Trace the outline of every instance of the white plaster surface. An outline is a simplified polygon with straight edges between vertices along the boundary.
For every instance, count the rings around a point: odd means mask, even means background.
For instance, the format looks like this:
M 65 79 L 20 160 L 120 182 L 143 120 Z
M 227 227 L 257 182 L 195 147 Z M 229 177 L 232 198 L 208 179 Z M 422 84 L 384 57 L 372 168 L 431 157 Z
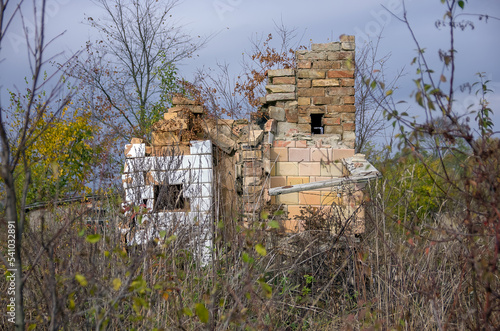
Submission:
M 143 174 L 147 171 L 156 183 L 163 183 L 171 185 L 184 184 L 184 197 L 189 199 L 190 211 L 179 211 L 152 213 L 141 215 L 141 229 L 135 232 L 133 238 L 129 238 L 129 244 L 143 244 L 155 238 L 160 238 L 160 231 L 172 232 L 178 235 L 186 235 L 192 245 L 201 255 L 202 263 L 207 264 L 210 257 L 211 247 L 210 223 L 212 219 L 212 211 L 213 195 L 212 190 L 213 170 L 212 145 L 211 140 L 205 141 L 191 141 L 190 155 L 154 157 L 145 157 L 142 153 L 142 146 L 133 147 L 134 150 L 125 161 L 124 173 L 122 177 L 125 191 L 125 200 L 129 203 L 140 205 L 146 202 L 146 207 L 152 211 L 154 207 L 154 185 L 146 185 Z M 132 179 L 130 184 L 125 182 Z

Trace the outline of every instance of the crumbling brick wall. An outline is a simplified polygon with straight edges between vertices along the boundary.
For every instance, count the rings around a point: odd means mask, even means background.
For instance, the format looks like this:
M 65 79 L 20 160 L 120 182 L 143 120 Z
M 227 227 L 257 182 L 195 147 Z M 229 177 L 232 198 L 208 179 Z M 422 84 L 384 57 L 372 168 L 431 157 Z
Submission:
M 354 148 L 355 134 L 354 77 L 354 55 L 355 45 L 353 36 L 341 36 L 341 41 L 324 44 L 312 44 L 311 50 L 300 50 L 296 51 L 297 69 L 290 69 L 272 70 L 268 71 L 268 84 L 266 88 L 268 93 L 263 100 L 264 112 L 268 113 L 270 118 L 277 121 L 275 140 L 296 140 L 302 137 L 310 137 L 315 141 L 321 139 L 323 143 L 342 148 Z M 321 134 L 312 134 L 312 123 L 315 119 L 319 122 L 315 124 L 323 130 Z
M 345 165 L 345 160 L 354 157 L 355 128 L 354 83 L 354 59 L 355 45 L 353 36 L 341 36 L 340 41 L 324 44 L 312 44 L 311 50 L 300 50 L 296 52 L 296 68 L 288 69 L 268 70 L 267 95 L 261 99 L 261 110 L 269 119 L 264 127 L 264 135 L 262 141 L 258 144 L 240 146 L 243 157 L 240 163 L 245 205 L 244 210 L 246 220 L 256 219 L 256 213 L 270 203 L 278 205 L 287 212 L 288 218 L 285 222 L 286 231 L 299 231 L 302 226 L 296 218 L 306 206 L 324 210 L 329 208 L 340 207 L 345 213 L 356 210 L 357 216 L 352 232 L 363 232 L 362 211 L 355 207 L 361 202 L 359 186 L 343 185 L 293 192 L 270 197 L 268 193 L 269 188 L 286 187 L 323 181 L 350 176 L 350 172 Z M 345 190 L 353 191 L 357 198 L 353 199 Z
M 230 207 L 232 211 L 239 206 L 238 215 L 243 215 L 244 224 L 259 220 L 260 211 L 276 205 L 287 213 L 287 219 L 284 224 L 287 231 L 300 231 L 303 225 L 297 218 L 306 207 L 320 210 L 342 209 L 343 218 L 352 220 L 351 233 L 364 232 L 363 210 L 358 208 L 363 198 L 361 185 L 355 184 L 347 179 L 355 173 L 358 178 L 363 175 L 361 168 L 370 169 L 364 174 L 371 174 L 377 172 L 363 157 L 354 153 L 355 129 L 354 82 L 354 55 L 355 45 L 353 36 L 341 36 L 340 41 L 326 44 L 312 44 L 311 50 L 300 50 L 296 52 L 296 68 L 272 70 L 268 71 L 267 95 L 261 98 L 261 113 L 267 121 L 262 124 L 253 123 L 246 120 L 230 120 L 204 117 L 203 107 L 190 100 L 179 98 L 174 99 L 175 104 L 154 127 L 152 146 L 145 146 L 144 156 L 161 156 L 172 152 L 172 145 L 176 146 L 178 153 L 186 155 L 199 143 L 189 130 L 193 125 L 193 118 L 204 118 L 203 132 L 205 139 L 209 139 L 217 148 L 210 152 L 210 161 L 215 160 L 217 164 L 209 167 L 223 172 L 212 177 L 210 199 L 216 208 L 204 208 L 203 211 L 214 210 L 216 218 L 228 213 L 217 209 Z M 128 149 L 136 154 L 137 145 L 131 145 Z M 321 188 L 312 188 L 308 185 L 321 183 Z M 277 193 L 276 188 L 288 188 Z M 193 201 L 198 201 L 200 197 L 192 196 Z M 214 188 L 223 193 L 217 195 Z M 147 207 L 155 205 L 153 200 Z

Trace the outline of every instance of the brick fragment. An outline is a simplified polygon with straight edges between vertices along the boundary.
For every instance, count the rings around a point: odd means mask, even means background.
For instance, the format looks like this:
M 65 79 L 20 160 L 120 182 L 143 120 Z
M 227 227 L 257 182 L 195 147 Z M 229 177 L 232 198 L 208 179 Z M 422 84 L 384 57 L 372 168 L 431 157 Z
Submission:
M 325 117 L 321 120 L 323 120 L 323 125 L 327 126 L 332 125 L 340 125 L 341 123 L 341 118 L 337 117 L 338 118 L 331 118 Z
M 285 121 L 285 109 L 280 107 L 270 106 L 269 109 L 269 115 L 271 119 L 275 119 L 277 121 Z
M 298 97 L 306 97 L 321 96 L 325 96 L 325 89 L 321 88 L 300 88 L 297 93 L 298 95 Z
M 295 147 L 295 141 L 277 140 L 273 142 L 273 147 Z
M 315 105 L 329 105 L 333 103 L 337 99 L 330 97 L 313 97 L 312 99 L 312 103 Z
M 265 86 L 266 90 L 270 93 L 288 93 L 295 92 L 297 86 L 289 84 L 284 84 L 282 85 L 267 85 Z
M 354 91 L 355 92 L 353 87 L 328 87 L 326 93 L 327 96 L 345 96 L 354 95 Z
M 267 73 L 268 77 L 285 76 L 294 76 L 295 74 L 295 70 L 293 69 L 278 69 L 276 70 L 268 70 Z
M 296 51 L 296 59 L 299 60 L 326 60 L 328 56 L 329 55 L 325 52 L 313 52 L 306 50 L 300 50 Z
M 277 122 L 275 119 L 271 119 L 267 121 L 264 127 L 264 131 L 267 132 L 276 132 Z
M 267 102 L 279 101 L 288 100 L 295 100 L 295 93 L 272 93 L 274 94 L 269 94 L 265 97 Z
M 314 69 L 340 69 L 341 67 L 341 62 L 339 61 L 315 61 L 313 64 Z
M 311 99 L 308 97 L 299 97 L 298 100 L 298 105 L 301 106 L 306 106 L 310 105 Z
M 343 103 L 346 104 L 355 104 L 355 97 L 353 96 L 344 96 L 343 99 Z
M 314 51 L 339 51 L 341 46 L 339 42 L 333 42 L 329 43 L 313 44 L 311 46 L 311 50 Z
M 300 88 L 310 88 L 311 86 L 311 80 L 309 79 L 299 79 L 297 82 L 297 87 Z
M 296 143 L 296 147 L 300 148 L 304 148 L 307 147 L 307 141 L 305 140 L 297 140 Z
M 285 109 L 285 114 L 287 122 L 292 123 L 297 123 L 298 121 L 298 111 L 297 107 L 291 107 L 293 108 L 289 108 Z
M 327 134 L 342 134 L 343 130 L 341 125 L 329 125 L 324 127 L 324 133 Z
M 330 113 L 341 113 L 345 112 L 354 113 L 355 111 L 355 106 L 353 105 L 331 105 L 327 106 L 327 111 Z
M 315 87 L 323 87 L 340 86 L 339 80 L 337 79 L 316 79 L 312 81 L 312 86 Z M 355 86 L 353 85 L 348 85 L 351 86 Z
M 273 84 L 280 85 L 286 84 L 295 85 L 295 77 L 274 77 L 272 80 Z
M 343 126 L 343 130 L 346 131 L 355 131 L 355 123 L 343 123 L 342 126 Z
M 327 78 L 350 78 L 354 77 L 354 70 L 329 70 L 327 73 Z
M 303 69 L 299 69 L 301 70 L 298 70 L 298 78 L 302 78 L 317 79 L 325 78 L 325 70 L 304 69 Z
M 341 85 L 344 86 L 351 87 L 349 86 L 354 86 L 355 84 L 355 80 L 352 78 L 342 78 L 341 81 Z
M 346 35 L 342 34 L 339 38 L 340 42 L 355 42 L 355 36 L 353 35 Z
M 311 67 L 311 61 L 301 60 L 303 61 L 297 61 L 297 68 L 300 69 L 310 69 Z

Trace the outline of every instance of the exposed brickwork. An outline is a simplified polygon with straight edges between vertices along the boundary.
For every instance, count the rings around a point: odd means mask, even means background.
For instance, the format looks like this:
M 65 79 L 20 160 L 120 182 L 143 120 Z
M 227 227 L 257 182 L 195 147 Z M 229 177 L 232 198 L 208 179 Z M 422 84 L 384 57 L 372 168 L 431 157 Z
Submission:
M 311 44 L 311 50 L 300 50 L 296 52 L 297 69 L 290 69 L 268 70 L 269 79 L 266 88 L 268 92 L 263 107 L 268 113 L 270 118 L 278 121 L 277 138 L 291 138 L 302 135 L 311 137 L 313 141 L 321 136 L 333 137 L 339 147 L 354 148 L 354 116 L 344 116 L 346 113 L 355 113 L 354 102 L 354 36 L 342 36 L 341 41 L 324 44 Z M 323 119 L 321 123 L 323 133 L 311 135 L 312 129 L 311 114 L 323 114 Z M 286 130 L 280 130 L 279 122 L 286 122 L 293 125 L 287 127 Z
M 354 69 L 354 36 L 342 36 L 339 42 L 311 45 L 311 50 L 300 50 L 296 52 L 296 68 L 272 70 L 267 71 L 268 80 L 266 87 L 267 94 L 261 98 L 261 111 L 267 118 L 267 122 L 258 124 L 243 120 L 208 120 L 205 130 L 214 144 L 223 151 L 230 168 L 234 166 L 234 174 L 228 176 L 220 175 L 221 179 L 233 180 L 234 198 L 238 197 L 238 215 L 243 214 L 243 225 L 259 220 L 260 211 L 271 203 L 279 205 L 287 214 L 288 219 L 282 222 L 287 232 L 303 231 L 305 225 L 295 219 L 305 207 L 329 209 L 335 206 L 341 206 L 344 214 L 353 213 L 361 201 L 360 195 L 353 196 L 339 191 L 337 187 L 326 187 L 314 190 L 306 189 L 302 191 L 273 196 L 269 196 L 269 188 L 301 185 L 348 176 L 349 172 L 342 161 L 354 155 L 355 127 Z M 203 115 L 203 108 L 190 100 L 174 97 L 174 105 L 155 126 L 152 138 L 152 146 L 146 146 L 145 154 L 160 154 L 173 142 L 183 148 L 184 140 L 181 133 L 192 125 L 186 114 Z M 353 232 L 362 232 L 364 227 L 362 210 L 357 212 L 356 228 Z M 131 146 L 125 153 L 133 153 Z

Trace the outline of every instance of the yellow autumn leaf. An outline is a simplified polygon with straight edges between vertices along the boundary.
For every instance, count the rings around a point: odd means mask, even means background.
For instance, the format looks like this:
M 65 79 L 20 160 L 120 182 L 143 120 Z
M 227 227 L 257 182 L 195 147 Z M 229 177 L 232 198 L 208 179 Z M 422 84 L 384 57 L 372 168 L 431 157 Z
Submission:
M 118 290 L 121 286 L 122 283 L 120 279 L 118 278 L 114 278 L 112 284 L 113 282 L 113 287 L 115 291 L 119 291 Z

